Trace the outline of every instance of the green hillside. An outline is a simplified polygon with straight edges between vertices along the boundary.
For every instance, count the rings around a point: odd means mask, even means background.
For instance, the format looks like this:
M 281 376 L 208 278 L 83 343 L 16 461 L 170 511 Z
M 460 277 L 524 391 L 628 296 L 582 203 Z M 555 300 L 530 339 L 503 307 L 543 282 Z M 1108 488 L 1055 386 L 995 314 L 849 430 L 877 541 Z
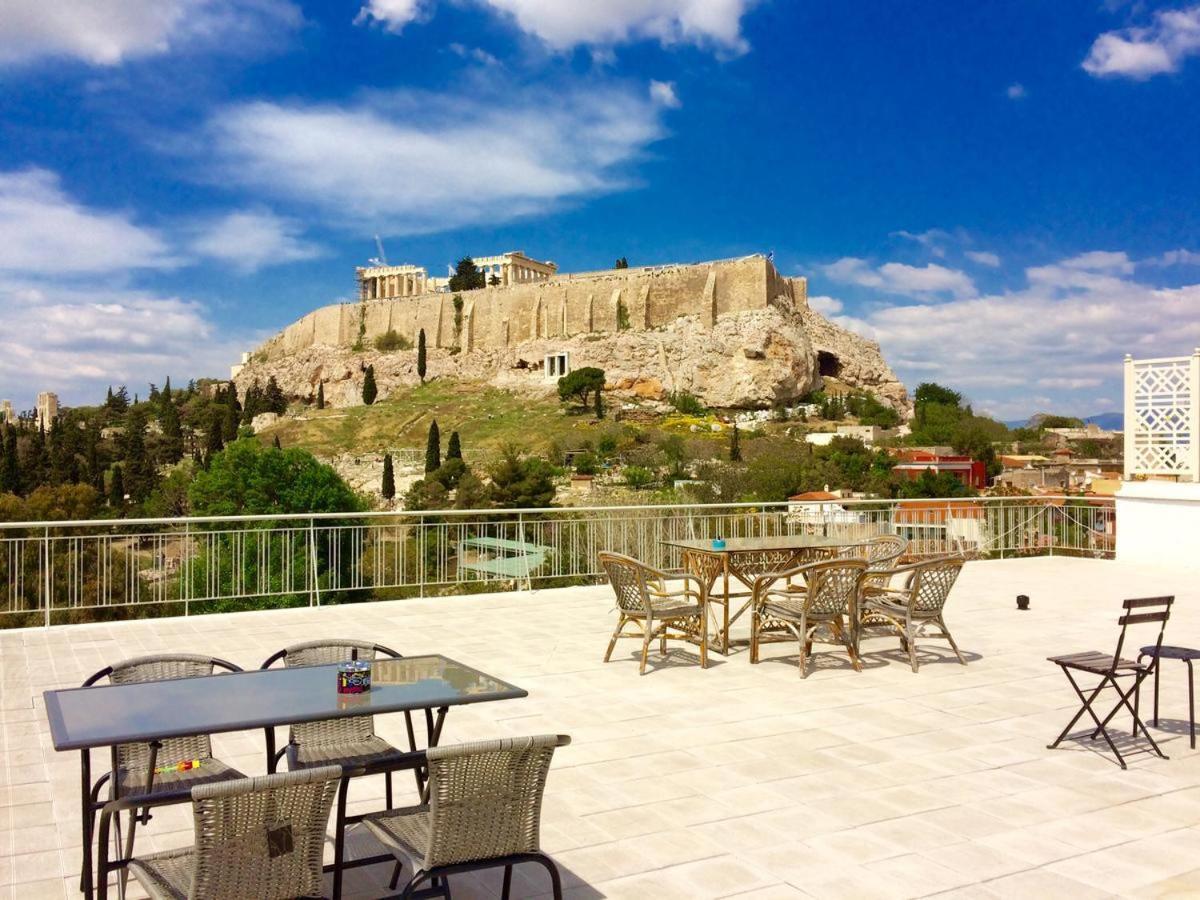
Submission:
M 443 435 L 457 429 L 465 446 L 478 449 L 497 448 L 511 441 L 530 451 L 543 451 L 556 441 L 564 445 L 595 438 L 603 427 L 586 416 L 563 415 L 563 406 L 555 397 L 531 398 L 480 384 L 437 380 L 415 388 L 398 390 L 372 405 L 320 410 L 306 408 L 297 419 L 288 417 L 262 433 L 266 441 L 278 435 L 283 446 L 300 446 L 322 456 L 400 447 L 423 447 L 431 420 L 437 419 Z

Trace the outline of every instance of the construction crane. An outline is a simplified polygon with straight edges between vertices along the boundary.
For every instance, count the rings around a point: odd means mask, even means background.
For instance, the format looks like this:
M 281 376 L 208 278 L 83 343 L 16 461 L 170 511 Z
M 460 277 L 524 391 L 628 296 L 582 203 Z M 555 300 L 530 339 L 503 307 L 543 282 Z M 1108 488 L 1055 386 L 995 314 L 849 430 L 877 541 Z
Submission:
M 378 253 L 378 257 L 369 259 L 368 261 L 372 267 L 389 266 L 386 255 L 380 236 L 377 233 L 374 237 Z

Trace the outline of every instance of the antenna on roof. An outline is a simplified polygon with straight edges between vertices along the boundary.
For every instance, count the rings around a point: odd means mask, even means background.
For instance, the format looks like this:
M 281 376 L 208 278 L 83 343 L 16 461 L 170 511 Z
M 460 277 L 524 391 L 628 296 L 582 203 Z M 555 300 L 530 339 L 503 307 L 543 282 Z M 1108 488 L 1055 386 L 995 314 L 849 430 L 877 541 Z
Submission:
M 374 237 L 378 253 L 378 257 L 369 259 L 368 262 L 373 266 L 383 266 L 385 267 L 389 265 L 386 256 L 386 254 L 380 237 L 377 233 Z

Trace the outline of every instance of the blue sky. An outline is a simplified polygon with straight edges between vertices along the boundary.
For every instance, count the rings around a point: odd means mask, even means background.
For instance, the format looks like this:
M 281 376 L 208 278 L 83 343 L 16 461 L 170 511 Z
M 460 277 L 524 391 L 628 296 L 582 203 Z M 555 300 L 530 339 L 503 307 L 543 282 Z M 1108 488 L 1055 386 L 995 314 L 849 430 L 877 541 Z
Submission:
M 414 261 L 437 273 L 459 255 L 520 249 L 572 271 L 606 266 L 622 254 L 635 264 L 699 260 L 772 250 L 782 272 L 808 275 L 814 306 L 878 341 L 907 384 L 936 379 L 962 390 L 981 408 L 1008 419 L 1047 409 L 1084 414 L 1120 408 L 1121 356 L 1186 355 L 1200 340 L 1200 5 L 1022 0 L 994 3 L 807 2 L 784 0 L 377 0 L 342 3 L 289 0 L 4 0 L 0 54 L 0 395 L 29 407 L 37 390 L 54 389 L 69 403 L 93 400 L 106 384 L 223 374 L 239 353 L 313 307 L 352 295 L 354 266 L 374 255 L 373 234 L 382 234 L 391 261 Z

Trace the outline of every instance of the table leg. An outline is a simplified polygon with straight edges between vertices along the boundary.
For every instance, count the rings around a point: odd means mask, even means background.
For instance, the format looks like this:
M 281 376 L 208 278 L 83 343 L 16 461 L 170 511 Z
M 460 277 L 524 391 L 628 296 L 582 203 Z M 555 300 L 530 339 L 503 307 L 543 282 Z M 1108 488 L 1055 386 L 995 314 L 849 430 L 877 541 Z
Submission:
M 1190 735 L 1190 747 L 1195 750 L 1196 744 L 1196 727 L 1194 697 L 1194 689 L 1193 668 L 1191 659 L 1187 659 L 1189 687 L 1189 713 Z
M 82 825 L 82 857 L 80 889 L 87 900 L 92 900 L 93 896 L 92 846 L 93 832 L 93 823 L 91 799 L 91 780 L 90 749 L 82 749 L 81 754 L 81 803 Z
M 722 646 L 722 655 L 729 656 L 730 637 L 729 633 L 730 627 L 730 619 L 729 615 L 731 602 L 730 595 L 730 553 L 722 553 L 723 562 L 722 569 L 724 604 L 723 602 L 723 617 L 721 634 Z
M 338 793 L 335 826 L 335 857 L 333 867 L 333 873 L 332 896 L 333 900 L 340 900 L 342 889 L 343 861 L 346 824 L 345 822 L 349 777 L 342 777 Z

